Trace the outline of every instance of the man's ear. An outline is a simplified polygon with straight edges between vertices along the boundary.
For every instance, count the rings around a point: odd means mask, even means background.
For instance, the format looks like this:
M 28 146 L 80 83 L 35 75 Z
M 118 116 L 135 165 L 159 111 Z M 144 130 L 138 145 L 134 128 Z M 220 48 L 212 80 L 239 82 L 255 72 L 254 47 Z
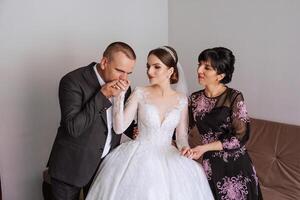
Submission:
M 100 62 L 100 66 L 103 71 L 106 67 L 108 62 L 108 58 L 104 57 L 103 56 Z

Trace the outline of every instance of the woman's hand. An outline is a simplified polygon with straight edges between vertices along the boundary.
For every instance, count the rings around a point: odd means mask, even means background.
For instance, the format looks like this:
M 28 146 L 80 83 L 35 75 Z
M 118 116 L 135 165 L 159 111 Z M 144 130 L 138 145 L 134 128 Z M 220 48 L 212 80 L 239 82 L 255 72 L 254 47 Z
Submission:
M 130 85 L 130 81 L 128 80 L 115 80 L 110 82 L 109 82 L 103 85 L 100 90 L 104 95 L 105 96 L 108 98 L 119 95 L 122 91 L 127 91 Z
M 121 91 L 122 90 L 118 89 L 116 84 L 120 81 L 118 80 L 113 80 L 115 81 L 108 82 L 102 86 L 100 90 L 104 96 L 106 96 L 107 98 L 111 98 L 110 97 L 118 95 Z
M 191 149 L 192 154 L 191 157 L 192 159 L 197 160 L 206 152 L 207 152 L 207 149 L 205 145 L 200 145 L 198 146 L 197 146 Z
M 114 88 L 124 91 L 128 91 L 126 90 L 128 89 L 130 85 L 130 81 L 129 80 L 125 80 L 119 79 L 121 80 L 118 80 L 114 86 Z
M 181 155 L 187 157 L 188 158 L 192 158 L 192 152 L 190 148 L 188 147 L 183 147 L 180 152 Z
M 133 139 L 135 140 L 139 134 L 139 131 L 137 126 L 136 125 L 133 129 Z

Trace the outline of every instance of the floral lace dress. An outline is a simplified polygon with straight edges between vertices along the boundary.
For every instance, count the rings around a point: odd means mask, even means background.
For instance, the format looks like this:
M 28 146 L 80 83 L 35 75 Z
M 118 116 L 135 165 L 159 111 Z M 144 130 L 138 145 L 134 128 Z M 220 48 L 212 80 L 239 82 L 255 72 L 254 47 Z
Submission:
M 256 173 L 253 165 L 245 147 L 245 144 L 249 138 L 249 119 L 243 97 L 242 93 L 236 90 L 228 88 L 219 96 L 210 98 L 205 95 L 204 90 L 199 91 L 192 94 L 189 99 L 190 128 L 197 127 L 204 145 L 216 141 L 221 141 L 224 150 L 218 151 L 212 151 L 206 152 L 203 156 L 203 166 L 215 199 L 226 200 L 253 200 L 262 199 L 262 197 Z

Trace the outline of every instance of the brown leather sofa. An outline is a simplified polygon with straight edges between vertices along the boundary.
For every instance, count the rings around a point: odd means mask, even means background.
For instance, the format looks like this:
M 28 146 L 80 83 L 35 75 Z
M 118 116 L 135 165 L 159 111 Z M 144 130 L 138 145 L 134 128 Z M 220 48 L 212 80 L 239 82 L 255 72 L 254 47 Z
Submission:
M 257 174 L 259 178 L 261 188 L 264 200 L 300 200 L 300 126 L 291 125 L 263 120 L 257 119 L 251 119 L 251 129 L 250 138 L 247 144 L 247 148 L 256 169 Z M 197 130 L 193 129 L 189 139 L 191 147 L 201 143 Z
M 300 126 L 286 124 L 256 119 L 251 119 L 251 132 L 250 139 L 247 144 L 248 151 L 251 157 L 257 172 L 259 178 L 264 199 L 267 200 L 300 200 Z

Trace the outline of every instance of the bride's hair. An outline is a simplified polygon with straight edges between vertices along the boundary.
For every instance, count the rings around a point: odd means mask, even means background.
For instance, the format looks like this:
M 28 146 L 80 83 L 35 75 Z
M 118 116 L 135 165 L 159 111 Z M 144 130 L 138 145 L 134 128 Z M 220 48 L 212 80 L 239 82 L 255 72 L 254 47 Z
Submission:
M 169 68 L 174 68 L 174 71 L 170 78 L 170 83 L 173 84 L 177 83 L 179 78 L 178 70 L 177 66 L 178 58 L 176 51 L 172 47 L 168 46 L 164 46 L 152 50 L 149 52 L 148 57 L 151 55 L 155 55 L 157 57 Z

